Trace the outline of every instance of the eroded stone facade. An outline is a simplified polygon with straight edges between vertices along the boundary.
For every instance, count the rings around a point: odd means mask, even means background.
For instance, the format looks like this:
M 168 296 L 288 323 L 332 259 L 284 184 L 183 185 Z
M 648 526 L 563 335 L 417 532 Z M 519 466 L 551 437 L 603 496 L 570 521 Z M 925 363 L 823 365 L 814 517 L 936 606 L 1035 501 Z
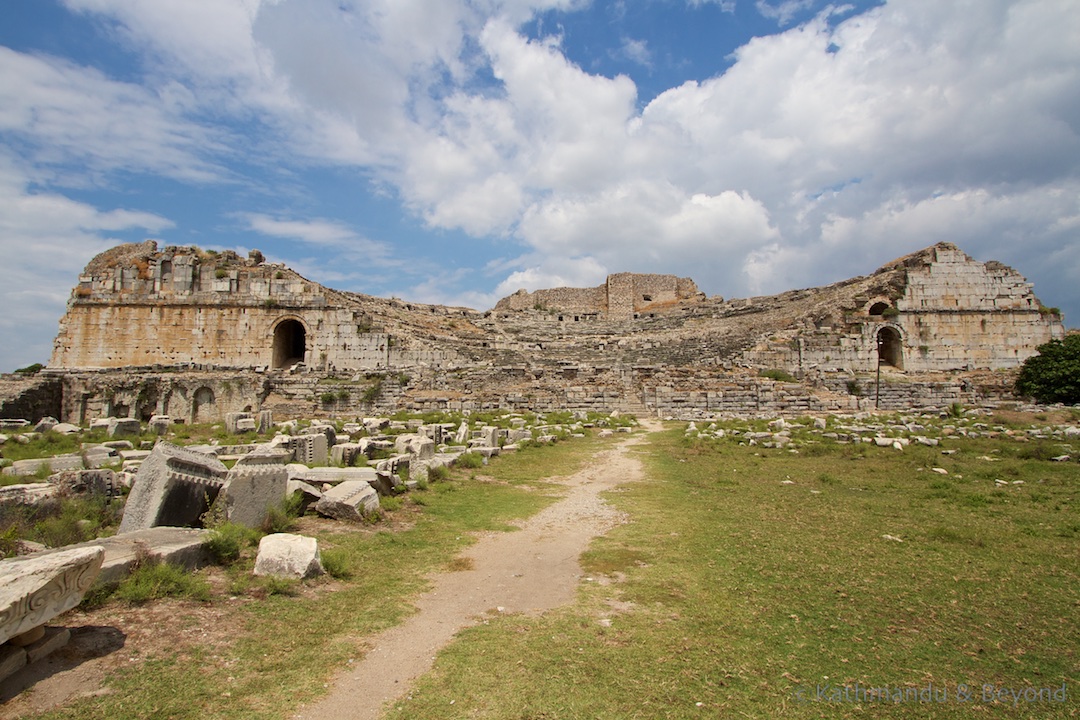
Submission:
M 1042 306 L 1021 274 L 996 262 L 977 262 L 946 242 L 888 263 L 872 274 L 822 287 L 736 300 L 703 296 L 691 280 L 668 275 L 617 274 L 597 288 L 521 291 L 502 300 L 489 312 L 410 303 L 330 290 L 282 266 L 264 263 L 260 255 L 210 254 L 194 248 L 164 248 L 148 243 L 117 247 L 94 259 L 80 278 L 63 319 L 48 372 L 62 379 L 62 418 L 83 424 L 96 417 L 168 415 L 186 422 L 203 422 L 237 412 L 356 414 L 376 411 L 455 409 L 552 410 L 566 408 L 647 412 L 675 410 L 839 410 L 866 407 L 866 395 L 853 391 L 880 367 L 930 389 L 913 394 L 903 390 L 883 393 L 890 405 L 977 395 L 976 390 L 922 374 L 1015 369 L 1042 344 L 1065 335 L 1060 316 Z M 761 369 L 785 370 L 801 382 L 790 387 L 757 377 Z

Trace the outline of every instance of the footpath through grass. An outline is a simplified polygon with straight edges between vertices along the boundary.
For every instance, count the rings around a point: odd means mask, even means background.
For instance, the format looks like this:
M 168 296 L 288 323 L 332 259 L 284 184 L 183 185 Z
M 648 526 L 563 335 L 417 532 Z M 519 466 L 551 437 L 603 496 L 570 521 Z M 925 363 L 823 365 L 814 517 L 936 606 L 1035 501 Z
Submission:
M 574 605 L 539 618 L 504 617 L 466 631 L 440 654 L 434 669 L 391 714 L 390 718 L 568 719 L 954 717 L 1060 718 L 1080 715 L 1080 474 L 1075 463 L 1049 462 L 1039 448 L 1009 440 L 950 438 L 943 447 L 883 448 L 818 440 L 798 453 L 740 445 L 736 439 L 684 439 L 681 426 L 656 434 L 642 452 L 647 478 L 609 496 L 632 520 L 596 542 L 583 560 L 590 576 Z

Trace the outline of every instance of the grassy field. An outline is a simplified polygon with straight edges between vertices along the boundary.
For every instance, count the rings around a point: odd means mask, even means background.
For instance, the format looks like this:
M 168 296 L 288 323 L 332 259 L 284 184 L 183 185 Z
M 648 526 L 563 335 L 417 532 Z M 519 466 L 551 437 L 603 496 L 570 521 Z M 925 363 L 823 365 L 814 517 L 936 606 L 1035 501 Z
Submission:
M 795 429 L 799 452 L 743 445 L 738 440 L 685 437 L 680 423 L 635 447 L 647 477 L 608 495 L 631 519 L 594 543 L 582 560 L 588 576 L 574 604 L 537 618 L 506 615 L 465 631 L 439 654 L 435 667 L 389 717 L 513 719 L 955 717 L 1060 718 L 1080 716 L 1080 470 L 1076 464 L 1048 460 L 1062 451 L 1053 440 L 944 438 L 941 447 L 886 448 L 838 443 Z M 319 542 L 345 561 L 348 578 L 306 584 L 253 601 L 232 602 L 219 582 L 210 602 L 168 601 L 169 622 L 193 636 L 108 679 L 111 694 L 78 702 L 48 718 L 282 718 L 323 692 L 323 683 L 362 651 L 363 638 L 403 618 L 427 571 L 447 567 L 473 530 L 500 529 L 550 502 L 552 489 L 542 478 L 571 473 L 613 441 L 588 438 L 501 458 L 481 470 L 465 470 L 412 496 L 381 525 L 357 533 L 323 532 Z M 212 642 L 196 640 L 209 622 L 222 625 Z
M 686 440 L 680 427 L 657 435 L 642 456 L 648 477 L 609 498 L 634 519 L 596 543 L 584 559 L 589 576 L 575 605 L 538 619 L 506 618 L 467 631 L 440 655 L 435 668 L 391 718 L 714 718 L 961 717 L 1075 717 L 1080 711 L 1080 475 L 1075 464 L 1041 460 L 1056 450 L 1010 440 L 948 439 L 943 445 L 956 453 L 916 445 L 903 450 L 817 441 L 798 452 L 741 445 L 735 440 Z M 997 489 L 994 479 L 1006 479 L 1011 485 Z

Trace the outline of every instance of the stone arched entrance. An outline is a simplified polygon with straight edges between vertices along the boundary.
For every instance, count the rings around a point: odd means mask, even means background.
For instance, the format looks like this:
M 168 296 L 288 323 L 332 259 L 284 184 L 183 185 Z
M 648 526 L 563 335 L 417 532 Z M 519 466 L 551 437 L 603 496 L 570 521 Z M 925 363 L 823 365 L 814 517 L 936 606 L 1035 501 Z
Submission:
M 286 369 L 305 360 L 306 348 L 306 329 L 300 321 L 292 318 L 287 318 L 280 321 L 274 328 L 272 351 L 272 368 L 277 369 Z
M 194 392 L 192 400 L 191 419 L 192 424 L 212 422 L 218 419 L 216 409 L 216 399 L 213 390 L 209 387 L 204 386 L 199 388 Z
M 880 329 L 877 334 L 877 346 L 879 363 L 890 366 L 900 370 L 904 370 L 902 338 L 898 330 L 888 325 Z

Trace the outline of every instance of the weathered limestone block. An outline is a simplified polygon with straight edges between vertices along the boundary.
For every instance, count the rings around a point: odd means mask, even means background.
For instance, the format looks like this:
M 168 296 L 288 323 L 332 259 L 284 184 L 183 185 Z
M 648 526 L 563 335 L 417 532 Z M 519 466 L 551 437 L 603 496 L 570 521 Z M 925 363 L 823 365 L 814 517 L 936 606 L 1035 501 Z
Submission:
M 71 633 L 68 628 L 54 627 L 45 628 L 41 637 L 24 648 L 27 654 L 27 663 L 30 664 L 38 661 L 67 645 L 71 637 Z
M 285 446 L 276 446 L 272 444 L 257 445 L 254 450 L 241 456 L 237 461 L 234 467 L 266 465 L 286 465 L 292 458 L 293 453 Z
M 311 425 L 307 430 L 308 434 L 322 434 L 326 437 L 327 443 L 327 447 L 333 446 L 337 441 L 336 427 L 328 424 L 316 422 Z
M 268 432 L 274 427 L 273 418 L 273 413 L 269 410 L 262 410 L 257 414 L 256 430 L 258 433 L 263 434 Z
M 253 418 L 249 412 L 231 412 L 229 413 L 225 413 L 224 419 L 226 432 L 230 434 L 237 434 L 241 432 L 238 428 L 238 423 L 240 420 Z
M 324 467 L 310 468 L 296 464 L 288 466 L 290 473 L 289 478 L 299 480 L 320 488 L 326 485 L 336 485 L 350 481 L 365 481 L 373 486 L 378 482 L 378 473 L 376 469 L 371 467 Z
M 160 441 L 140 466 L 119 528 L 120 533 L 163 525 L 183 527 L 194 527 L 199 525 L 202 517 L 216 497 L 229 470 L 215 456 L 190 450 Z
M 469 430 L 466 422 L 462 421 L 454 435 L 453 441 L 455 445 L 464 445 L 469 437 Z
M 50 476 L 48 482 L 56 486 L 62 494 L 86 494 L 100 496 L 113 496 L 121 494 L 116 479 L 116 473 L 110 469 L 90 469 L 88 470 L 66 471 Z
M 70 547 L 102 546 L 105 550 L 105 557 L 96 583 L 102 584 L 118 582 L 131 573 L 138 562 L 147 557 L 153 558 L 161 562 L 189 569 L 196 569 L 209 564 L 210 558 L 205 543 L 211 531 L 203 529 L 160 526 L 97 539 L 93 541 Z
M 108 426 L 108 433 L 109 437 L 116 437 L 138 435 L 141 433 L 141 424 L 138 419 L 132 418 L 112 418 Z
M 325 492 L 322 498 L 316 504 L 316 511 L 322 515 L 340 520 L 359 522 L 372 513 L 378 511 L 380 507 L 377 491 L 367 482 L 362 480 L 348 480 L 337 485 Z
M 298 436 L 294 438 L 294 454 L 297 462 L 310 466 L 319 466 L 327 464 L 328 454 L 328 444 L 326 435 L 322 433 Z
M 84 449 L 83 452 L 84 463 L 88 469 L 98 469 L 107 464 L 112 464 L 121 460 L 118 451 L 114 448 L 101 445 L 94 445 Z
M 265 535 L 260 541 L 254 571 L 254 575 L 303 579 L 320 575 L 325 572 L 322 566 L 318 544 L 315 538 L 285 533 Z
M 516 443 L 533 438 L 531 430 L 523 429 L 517 429 L 508 431 L 507 440 L 511 443 Z
M 20 460 L 16 461 L 10 466 L 3 469 L 3 474 L 11 476 L 27 476 L 36 475 L 44 467 L 50 472 L 57 472 L 82 469 L 84 465 L 82 456 L 70 454 L 47 458 Z
M 27 654 L 24 648 L 6 644 L 0 646 L 0 682 L 19 670 L 27 664 Z
M 421 460 L 425 460 L 434 457 L 435 451 L 435 442 L 424 435 L 414 434 L 398 435 L 395 440 L 395 451 L 399 453 L 411 455 Z
M 62 551 L 50 554 L 31 556 L 0 561 L 0 645 L 15 636 L 43 625 L 54 617 L 78 605 L 100 571 L 105 552 L 99 545 Z
M 16 484 L 0 487 L 0 507 L 17 506 L 36 506 L 58 500 L 59 490 L 55 485 L 45 482 L 41 483 Z
M 51 417 L 44 417 L 34 426 L 34 432 L 45 433 L 55 428 L 59 423 L 58 419 Z
M 290 474 L 284 464 L 268 465 L 237 465 L 230 470 L 215 503 L 215 509 L 222 506 L 226 520 L 252 528 L 258 528 L 263 525 L 271 508 L 278 506 L 285 499 Z
M 363 451 L 364 445 L 357 443 L 340 443 L 333 446 L 330 450 L 330 459 L 333 464 L 338 465 L 351 466 L 355 463 L 357 458 L 363 455 Z
M 148 423 L 148 430 L 158 435 L 165 435 L 169 430 L 172 424 L 172 420 L 170 416 L 166 415 L 153 415 Z
M 297 493 L 301 493 L 300 504 L 301 514 L 306 513 L 309 507 L 315 503 L 321 498 L 323 494 L 322 490 L 302 480 L 290 478 L 287 485 L 287 497 L 293 497 Z

